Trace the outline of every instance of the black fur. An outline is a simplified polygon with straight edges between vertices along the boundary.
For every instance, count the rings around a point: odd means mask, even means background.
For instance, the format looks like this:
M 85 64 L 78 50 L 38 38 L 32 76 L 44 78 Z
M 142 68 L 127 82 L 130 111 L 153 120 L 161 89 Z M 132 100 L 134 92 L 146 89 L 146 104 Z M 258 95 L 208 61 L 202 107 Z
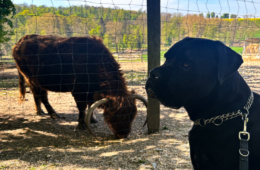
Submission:
M 241 56 L 219 41 L 214 41 L 206 39 L 192 38 L 186 38 L 172 46 L 165 55 L 166 61 L 162 66 L 156 68 L 150 72 L 150 76 L 147 82 L 146 87 L 148 94 L 160 100 L 161 103 L 168 107 L 177 108 L 184 107 L 187 111 L 191 120 L 194 121 L 200 118 L 205 119 L 235 111 L 242 109 L 247 102 L 251 92 L 249 87 L 237 70 L 243 61 Z M 194 125 L 189 133 L 190 151 L 192 163 L 195 170 L 238 170 L 239 160 L 239 143 L 238 134 L 243 128 L 243 121 L 239 117 L 223 122 L 219 127 L 213 124 L 209 124 L 204 127 Z M 252 106 L 249 111 L 249 115 L 248 130 L 251 134 L 251 138 L 249 142 L 249 148 L 250 152 L 249 159 L 249 170 L 260 170 L 260 164 L 260 96 L 254 92 L 255 99 Z

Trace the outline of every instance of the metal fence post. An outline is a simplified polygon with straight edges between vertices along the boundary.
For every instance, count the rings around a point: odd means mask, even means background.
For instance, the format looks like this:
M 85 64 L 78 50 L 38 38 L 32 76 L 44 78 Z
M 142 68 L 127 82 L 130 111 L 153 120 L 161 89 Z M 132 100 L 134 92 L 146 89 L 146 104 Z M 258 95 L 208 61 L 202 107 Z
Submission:
M 160 64 L 160 37 L 161 33 L 160 29 L 161 25 L 160 18 L 160 0 L 147 0 L 147 17 L 148 47 L 148 72 L 154 68 L 159 66 Z M 158 100 L 153 99 L 148 96 L 148 112 L 147 121 L 148 129 L 148 133 L 158 132 L 160 127 L 160 105 Z

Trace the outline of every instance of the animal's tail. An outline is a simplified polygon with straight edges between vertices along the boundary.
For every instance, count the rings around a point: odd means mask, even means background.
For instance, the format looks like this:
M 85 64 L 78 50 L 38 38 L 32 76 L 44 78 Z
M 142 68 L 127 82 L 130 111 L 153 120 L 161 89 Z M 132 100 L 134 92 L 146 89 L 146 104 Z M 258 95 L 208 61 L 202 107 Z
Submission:
M 26 89 L 24 76 L 19 72 L 21 71 L 18 71 L 19 77 L 19 103 L 22 103 L 25 99 L 25 97 Z

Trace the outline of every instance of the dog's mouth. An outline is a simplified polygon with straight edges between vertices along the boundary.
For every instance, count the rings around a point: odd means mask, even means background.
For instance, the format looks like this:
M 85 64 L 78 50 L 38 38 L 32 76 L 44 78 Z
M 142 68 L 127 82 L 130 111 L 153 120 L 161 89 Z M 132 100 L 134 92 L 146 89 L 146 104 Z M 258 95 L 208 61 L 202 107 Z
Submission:
M 183 106 L 173 106 L 175 107 L 170 107 L 177 110 L 181 108 Z
M 177 104 L 167 103 L 162 102 L 160 103 L 167 107 L 174 109 L 179 109 L 183 106 L 175 105 Z
M 174 109 L 178 109 L 182 107 L 181 100 L 180 102 L 180 97 L 176 96 L 177 92 L 173 93 L 171 91 L 167 90 L 165 90 L 169 88 L 165 86 L 158 85 L 158 81 L 157 83 L 151 82 L 151 81 L 149 78 L 146 84 L 146 91 L 149 97 L 159 100 L 161 104 L 167 107 L 173 108 Z
M 153 88 L 148 88 L 146 89 L 147 93 L 150 97 L 155 99 L 156 97 L 155 92 L 151 89 Z
M 159 97 L 161 96 L 157 96 L 153 89 L 149 87 L 149 88 L 146 89 L 148 96 L 152 98 L 157 99 L 161 102 L 160 103 L 167 107 L 173 108 L 174 109 L 178 109 L 182 107 L 180 104 L 180 106 L 172 103 L 172 100 L 164 100 Z

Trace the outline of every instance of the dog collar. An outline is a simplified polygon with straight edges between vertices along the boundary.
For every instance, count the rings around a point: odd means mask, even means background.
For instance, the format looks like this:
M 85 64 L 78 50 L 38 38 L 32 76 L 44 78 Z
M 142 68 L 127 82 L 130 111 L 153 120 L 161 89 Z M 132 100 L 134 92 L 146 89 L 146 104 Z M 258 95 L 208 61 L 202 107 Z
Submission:
M 221 125 L 223 122 L 228 120 L 233 119 L 239 116 L 241 116 L 243 119 L 243 112 L 239 109 L 238 111 L 226 113 L 227 114 L 220 115 L 207 119 L 198 119 L 194 121 L 194 125 L 199 125 L 197 126 L 205 127 L 206 125 L 211 123 L 217 126 Z M 254 95 L 252 91 L 251 94 L 246 104 L 243 108 L 244 109 L 247 111 L 247 116 L 249 113 L 249 109 L 250 109 L 252 105 L 254 100 Z

